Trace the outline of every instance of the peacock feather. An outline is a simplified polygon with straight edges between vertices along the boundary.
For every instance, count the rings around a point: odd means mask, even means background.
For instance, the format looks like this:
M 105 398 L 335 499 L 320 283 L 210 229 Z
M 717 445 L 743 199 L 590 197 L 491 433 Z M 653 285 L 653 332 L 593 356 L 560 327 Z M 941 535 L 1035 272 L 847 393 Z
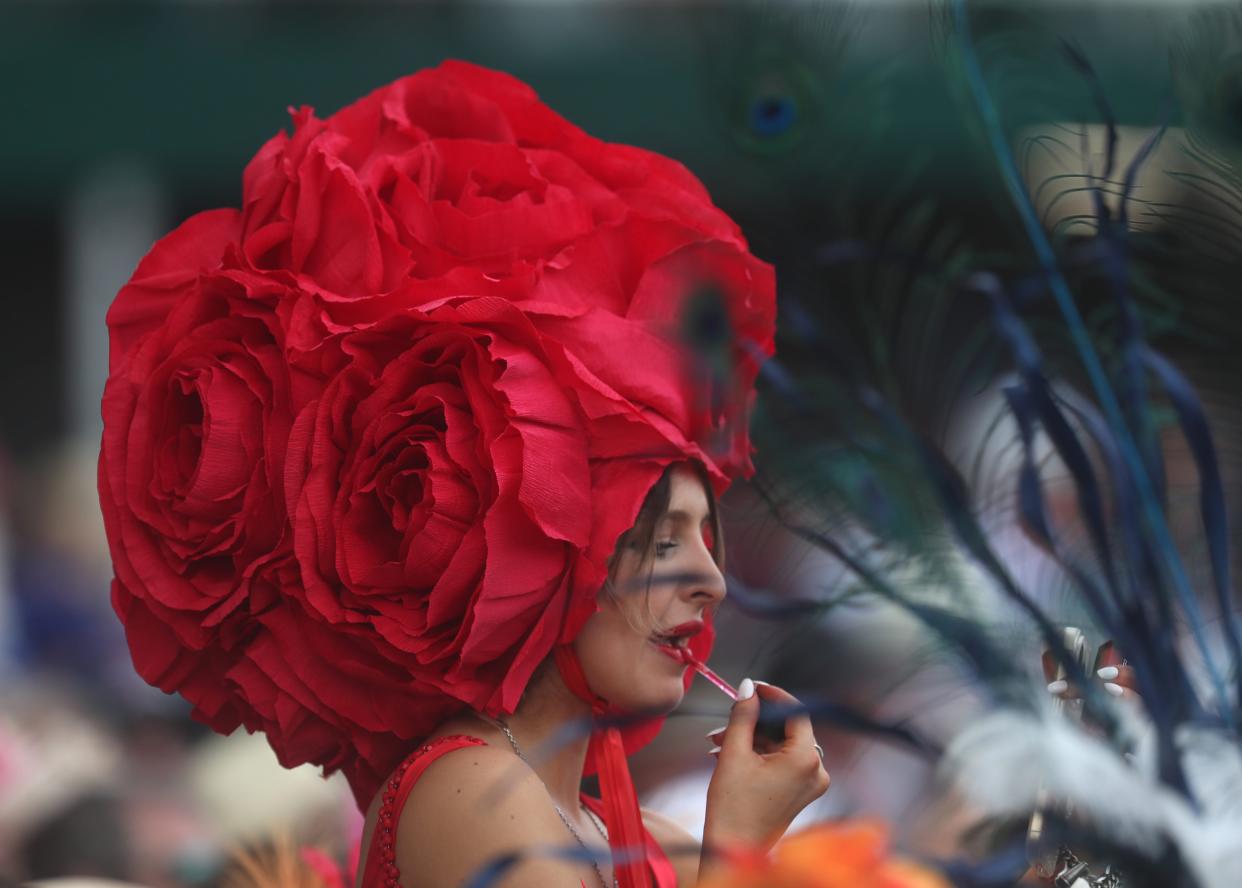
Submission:
M 949 744 L 940 766 L 973 807 L 992 858 L 948 867 L 960 884 L 1010 884 L 1022 868 L 1021 829 L 1041 798 L 1053 797 L 1064 841 L 1123 865 L 1129 885 L 1236 885 L 1242 877 L 1242 773 L 1239 604 L 1234 581 L 1238 547 L 1227 516 L 1242 498 L 1237 389 L 1242 331 L 1234 305 L 1239 267 L 1239 159 L 1242 155 L 1242 13 L 1228 8 L 1193 14 L 1169 35 L 1167 93 L 1149 96 L 1145 118 L 1130 98 L 1122 125 L 1114 79 L 1100 74 L 1089 46 L 1050 18 L 1007 4 L 947 0 L 928 9 L 927 57 L 935 59 L 976 186 L 991 203 L 996 223 L 985 231 L 956 204 L 920 193 L 937 158 L 913 149 L 881 188 L 843 185 L 840 164 L 864 165 L 876 142 L 903 131 L 886 113 L 892 92 L 880 75 L 852 94 L 855 110 L 874 100 L 877 113 L 843 115 L 831 99 L 850 76 L 848 29 L 866 29 L 866 15 L 819 5 L 814 29 L 774 16 L 747 32 L 747 57 L 718 101 L 758 182 L 798 199 L 780 206 L 799 223 L 774 221 L 754 238 L 776 261 L 782 280 L 779 358 L 767 366 L 754 435 L 762 458 L 755 489 L 769 515 L 828 569 L 812 593 L 786 598 L 733 577 L 733 600 L 757 618 L 787 625 L 789 639 L 869 600 L 913 618 L 968 678 L 979 708 Z M 1105 695 L 1061 642 L 1066 624 L 1115 641 L 1135 670 L 1143 717 Z M 1093 734 L 1053 715 L 1033 668 L 1042 647 L 1050 650 L 1084 692 Z M 807 708 L 836 723 L 859 725 L 857 715 L 813 694 L 829 680 L 806 675 Z M 861 729 L 934 753 L 937 745 L 906 725 L 868 720 Z M 734 112 L 756 95 L 787 130 L 768 139 L 762 122 Z

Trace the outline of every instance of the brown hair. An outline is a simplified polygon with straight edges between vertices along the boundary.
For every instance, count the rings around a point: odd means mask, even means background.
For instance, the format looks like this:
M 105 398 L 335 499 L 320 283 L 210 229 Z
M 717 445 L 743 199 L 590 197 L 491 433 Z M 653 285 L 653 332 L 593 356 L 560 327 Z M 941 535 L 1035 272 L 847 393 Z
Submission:
M 604 587 L 610 595 L 617 593 L 612 583 L 616 566 L 621 552 L 628 547 L 642 553 L 644 564 L 651 557 L 656 529 L 660 519 L 668 510 L 671 497 L 671 478 L 673 470 L 679 466 L 687 466 L 692 469 L 702 484 L 707 497 L 712 535 L 711 555 L 717 566 L 724 570 L 724 544 L 717 502 L 706 471 L 696 460 L 669 465 L 646 496 L 633 526 L 619 538 L 616 548 L 609 562 L 609 578 Z M 649 572 L 647 590 L 650 590 L 651 574 Z

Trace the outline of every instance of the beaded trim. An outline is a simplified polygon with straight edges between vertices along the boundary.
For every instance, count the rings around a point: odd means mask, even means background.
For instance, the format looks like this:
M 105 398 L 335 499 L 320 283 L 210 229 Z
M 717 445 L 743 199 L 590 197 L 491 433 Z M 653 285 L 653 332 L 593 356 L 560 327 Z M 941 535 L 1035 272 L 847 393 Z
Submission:
M 380 836 L 381 868 L 385 888 L 400 888 L 400 874 L 396 862 L 394 831 L 396 826 L 393 808 L 395 804 L 397 793 L 408 769 L 419 757 L 428 753 L 449 741 L 462 740 L 469 740 L 471 746 L 486 746 L 486 742 L 478 738 L 465 735 L 449 735 L 437 739 L 416 749 L 397 768 L 386 785 L 382 798 L 382 803 L 376 828 Z

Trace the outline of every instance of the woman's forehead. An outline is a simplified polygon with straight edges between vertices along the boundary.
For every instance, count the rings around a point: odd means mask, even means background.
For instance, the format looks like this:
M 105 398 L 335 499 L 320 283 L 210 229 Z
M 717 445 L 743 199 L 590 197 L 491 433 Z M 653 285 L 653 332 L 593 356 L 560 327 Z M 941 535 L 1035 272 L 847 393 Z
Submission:
M 687 518 L 702 519 L 710 513 L 709 499 L 702 480 L 691 468 L 679 466 L 673 470 L 671 479 L 669 502 L 665 515 L 674 518 Z

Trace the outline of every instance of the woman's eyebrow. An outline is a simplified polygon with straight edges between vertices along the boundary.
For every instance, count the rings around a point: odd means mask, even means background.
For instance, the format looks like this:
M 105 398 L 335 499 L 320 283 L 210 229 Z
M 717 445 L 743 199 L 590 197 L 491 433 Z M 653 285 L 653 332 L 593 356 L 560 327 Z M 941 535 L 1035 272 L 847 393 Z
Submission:
M 681 509 L 673 509 L 665 513 L 664 518 L 670 520 L 680 523 L 694 523 L 696 519 L 696 515 Z M 698 519 L 699 522 L 706 521 L 710 517 L 710 513 L 704 512 Z

